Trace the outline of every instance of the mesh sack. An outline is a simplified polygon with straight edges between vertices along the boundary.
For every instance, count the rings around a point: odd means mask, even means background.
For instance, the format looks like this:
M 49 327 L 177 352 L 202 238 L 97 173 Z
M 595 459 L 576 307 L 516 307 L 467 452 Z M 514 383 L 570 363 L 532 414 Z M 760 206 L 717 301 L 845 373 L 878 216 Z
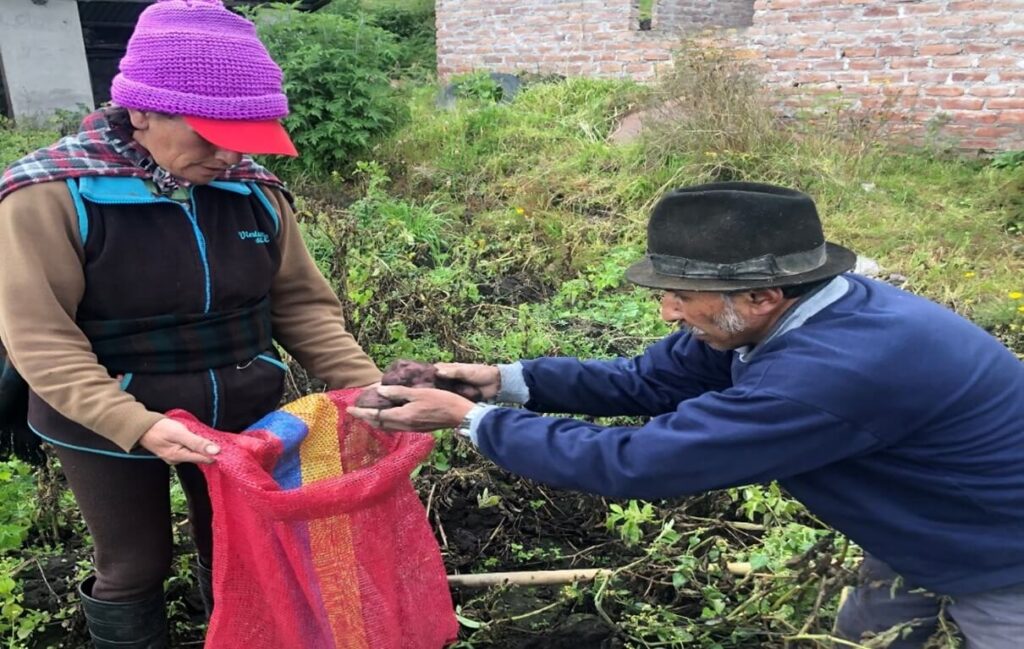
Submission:
M 213 507 L 214 558 L 213 565 L 214 610 L 204 647 L 221 649 L 436 649 L 456 640 L 457 626 L 440 551 L 409 474 L 431 452 L 432 436 L 413 433 L 384 433 L 348 415 L 344 409 L 353 403 L 360 390 L 352 389 L 304 397 L 268 415 L 239 435 L 216 432 L 180 410 L 169 414 L 194 432 L 221 445 L 215 464 L 203 465 Z

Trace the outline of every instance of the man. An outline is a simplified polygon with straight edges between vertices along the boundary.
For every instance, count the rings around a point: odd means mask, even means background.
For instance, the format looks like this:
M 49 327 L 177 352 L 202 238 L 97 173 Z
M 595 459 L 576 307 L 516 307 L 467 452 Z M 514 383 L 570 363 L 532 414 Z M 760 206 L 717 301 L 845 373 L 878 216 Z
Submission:
M 447 392 L 389 386 L 381 394 L 410 402 L 401 408 L 380 411 L 354 409 L 352 413 L 391 430 L 421 430 L 457 426 L 491 459 L 507 469 L 554 486 L 625 498 L 656 499 L 775 479 L 817 515 L 866 549 L 861 585 L 846 602 L 839 617 L 837 633 L 850 640 L 916 619 L 915 631 L 891 647 L 920 647 L 935 628 L 939 602 L 915 587 L 955 597 L 948 609 L 973 649 L 1010 649 L 1024 637 L 1024 366 L 993 337 L 947 309 L 883 283 L 846 273 L 855 264 L 855 253 L 825 241 L 814 202 L 801 192 L 761 184 L 719 183 L 671 191 L 655 206 L 648 226 L 648 257 L 627 269 L 627 278 L 640 285 L 665 290 L 660 315 L 681 328 L 636 358 L 598 361 L 545 357 L 504 366 L 443 365 L 443 372 L 479 385 L 485 399 L 525 404 L 527 410 L 475 404 Z M 640 427 L 606 427 L 573 419 L 542 416 L 542 412 L 649 416 L 649 422 Z M 889 583 L 897 573 L 905 579 L 898 588 Z

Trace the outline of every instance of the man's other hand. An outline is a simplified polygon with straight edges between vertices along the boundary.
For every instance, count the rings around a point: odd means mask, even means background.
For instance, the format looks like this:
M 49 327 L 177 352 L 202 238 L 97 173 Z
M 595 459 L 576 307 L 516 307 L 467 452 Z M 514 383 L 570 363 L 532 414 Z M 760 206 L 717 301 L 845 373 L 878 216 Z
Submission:
M 353 416 L 363 420 L 376 427 L 386 431 L 408 431 L 425 432 L 440 429 L 457 427 L 475 403 L 454 393 L 443 390 L 427 388 L 410 388 L 402 386 L 382 386 L 377 389 L 378 393 L 392 400 L 408 402 L 401 406 L 387 409 L 380 409 L 349 407 L 346 411 Z

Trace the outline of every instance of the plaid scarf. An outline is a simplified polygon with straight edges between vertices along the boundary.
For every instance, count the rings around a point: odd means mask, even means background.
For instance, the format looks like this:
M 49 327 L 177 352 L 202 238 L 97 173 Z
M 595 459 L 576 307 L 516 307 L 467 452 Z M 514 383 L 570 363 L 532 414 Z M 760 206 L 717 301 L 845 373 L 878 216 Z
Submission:
M 134 140 L 127 110 L 116 106 L 99 110 L 86 116 L 82 123 L 80 133 L 63 138 L 53 145 L 25 156 L 8 167 L 0 178 L 0 200 L 12 192 L 32 184 L 89 176 L 127 176 L 151 180 L 161 193 L 170 193 L 189 183 L 175 177 L 157 165 L 148 152 Z M 283 183 L 269 171 L 246 156 L 240 164 L 226 171 L 218 180 L 233 181 L 253 181 L 283 188 Z

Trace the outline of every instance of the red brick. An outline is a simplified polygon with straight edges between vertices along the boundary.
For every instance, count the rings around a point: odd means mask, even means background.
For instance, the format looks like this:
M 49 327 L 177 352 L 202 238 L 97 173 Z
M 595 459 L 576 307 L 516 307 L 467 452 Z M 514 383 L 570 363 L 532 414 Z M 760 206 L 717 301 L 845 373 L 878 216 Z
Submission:
M 925 56 L 949 55 L 960 54 L 963 50 L 963 46 L 958 44 L 941 44 L 939 45 L 929 45 L 921 46 L 918 51 L 918 55 Z
M 913 14 L 917 15 L 922 14 L 932 14 L 939 13 L 942 9 L 942 7 L 934 3 L 932 4 L 920 4 L 916 5 L 908 4 L 902 7 L 904 14 Z
M 999 119 L 999 114 L 995 112 L 985 112 L 972 110 L 966 111 L 953 110 L 951 111 L 944 108 L 942 109 L 949 113 L 953 123 L 960 124 L 976 124 L 989 125 L 997 123 Z
M 962 96 L 964 93 L 964 89 L 960 87 L 944 86 L 938 86 L 923 89 L 925 94 L 931 96 L 951 97 Z
M 1013 93 L 1014 88 L 1010 86 L 979 86 L 975 87 L 967 88 L 967 94 L 980 97 L 1006 97 Z
M 914 55 L 914 48 L 909 46 L 886 46 L 878 49 L 878 55 L 885 57 L 908 57 Z
M 969 68 L 978 66 L 976 57 L 970 56 L 936 56 L 932 58 L 932 67 L 940 69 Z
M 974 130 L 974 135 L 981 137 L 988 137 L 999 138 L 1013 133 L 1016 129 L 1012 127 L 1002 126 L 997 126 L 993 127 L 989 126 L 990 127 L 980 127 Z
M 908 72 L 908 81 L 922 83 L 932 85 L 942 85 L 948 83 L 949 73 L 944 71 L 922 70 L 912 70 Z
M 885 69 L 886 61 L 879 59 L 857 59 L 848 61 L 849 69 L 856 70 L 881 70 Z
M 969 82 L 974 81 L 984 81 L 990 74 L 982 70 L 976 72 L 954 72 L 950 74 L 950 80 L 955 83 Z
M 867 18 L 880 17 L 890 17 L 899 15 L 899 8 L 895 7 L 890 7 L 879 6 L 875 7 L 871 7 L 864 9 L 863 16 Z
M 982 54 L 1002 51 L 1005 47 L 1005 45 L 998 43 L 967 42 L 964 46 L 963 51 L 967 53 L 976 54 Z
M 1024 96 L 1020 97 L 998 98 L 989 98 L 985 106 L 990 109 L 1001 110 L 1006 109 L 1015 110 L 1024 109 Z
M 1007 110 L 999 113 L 998 123 L 1003 124 L 1024 124 L 1024 110 Z
M 984 68 L 988 69 L 997 68 L 1014 68 L 1021 64 L 1021 57 L 999 56 L 983 56 L 979 58 L 978 66 Z
M 890 69 L 924 69 L 930 67 L 931 60 L 927 58 L 894 57 L 889 60 Z

